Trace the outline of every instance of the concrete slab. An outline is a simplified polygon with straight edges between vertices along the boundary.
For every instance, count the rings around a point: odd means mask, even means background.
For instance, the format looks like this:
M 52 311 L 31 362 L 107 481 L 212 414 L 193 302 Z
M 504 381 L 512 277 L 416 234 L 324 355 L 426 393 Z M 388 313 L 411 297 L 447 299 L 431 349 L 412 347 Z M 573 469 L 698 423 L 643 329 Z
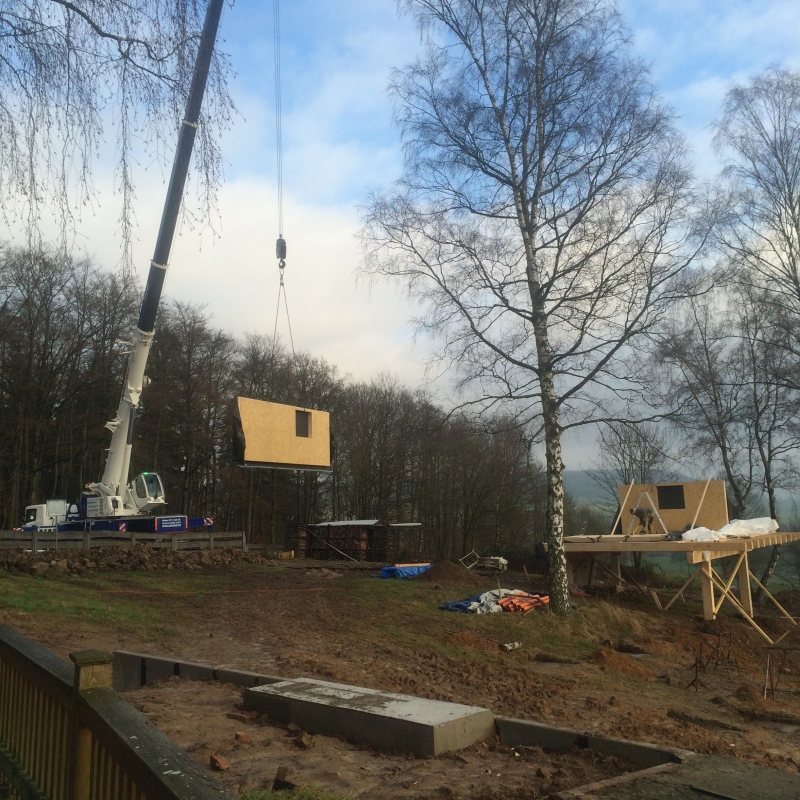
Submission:
M 243 701 L 248 708 L 265 712 L 273 719 L 286 723 L 294 723 L 310 733 L 341 735 L 349 740 L 370 745 L 385 751 L 409 752 L 419 756 L 432 756 L 469 746 L 482 739 L 495 736 L 494 718 L 489 710 L 478 707 L 436 701 L 312 679 L 295 679 L 246 690 Z

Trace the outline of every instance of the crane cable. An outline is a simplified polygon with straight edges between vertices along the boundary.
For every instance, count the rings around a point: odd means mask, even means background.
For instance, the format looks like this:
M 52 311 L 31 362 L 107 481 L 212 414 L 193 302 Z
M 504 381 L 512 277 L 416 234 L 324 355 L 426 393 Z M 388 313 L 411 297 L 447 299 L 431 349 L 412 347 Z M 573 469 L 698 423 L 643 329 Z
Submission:
M 281 72 L 280 35 L 280 0 L 273 0 L 274 71 L 275 97 L 276 164 L 277 178 L 278 212 L 278 222 L 279 234 L 276 244 L 276 257 L 278 261 L 280 279 L 273 337 L 273 357 L 276 342 L 277 330 L 282 294 L 285 308 L 293 359 L 295 355 L 295 351 L 284 278 L 285 263 L 287 250 L 283 232 L 283 165 L 282 120 Z

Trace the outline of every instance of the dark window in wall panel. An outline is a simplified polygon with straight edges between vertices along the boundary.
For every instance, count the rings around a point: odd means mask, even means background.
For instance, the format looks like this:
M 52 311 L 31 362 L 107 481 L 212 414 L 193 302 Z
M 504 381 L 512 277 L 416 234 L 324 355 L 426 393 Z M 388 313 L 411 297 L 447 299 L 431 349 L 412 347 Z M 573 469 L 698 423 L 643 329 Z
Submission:
M 310 412 L 298 410 L 296 412 L 296 436 L 300 437 L 309 438 L 311 437 L 311 416 Z
M 665 510 L 674 509 L 686 509 L 685 503 L 684 490 L 683 485 L 669 485 L 665 486 L 657 486 L 658 505 L 659 509 Z

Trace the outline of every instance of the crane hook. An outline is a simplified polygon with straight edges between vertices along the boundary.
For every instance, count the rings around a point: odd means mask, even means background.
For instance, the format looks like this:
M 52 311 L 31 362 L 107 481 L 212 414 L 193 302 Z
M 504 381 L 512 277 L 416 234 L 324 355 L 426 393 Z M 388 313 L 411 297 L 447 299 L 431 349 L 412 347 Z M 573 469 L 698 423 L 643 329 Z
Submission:
M 285 261 L 287 253 L 287 249 L 286 242 L 282 236 L 279 236 L 276 243 L 276 256 L 279 262 L 279 269 L 282 271 L 285 267 Z

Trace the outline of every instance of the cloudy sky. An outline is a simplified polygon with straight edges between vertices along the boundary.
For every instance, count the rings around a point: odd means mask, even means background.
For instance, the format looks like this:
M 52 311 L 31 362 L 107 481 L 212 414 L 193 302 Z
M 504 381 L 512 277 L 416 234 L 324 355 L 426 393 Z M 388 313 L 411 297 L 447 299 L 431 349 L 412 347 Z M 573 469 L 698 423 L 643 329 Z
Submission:
M 409 321 L 416 311 L 397 286 L 363 286 L 356 283 L 358 208 L 371 188 L 392 182 L 401 172 L 401 153 L 386 87 L 390 69 L 412 59 L 421 41 L 411 19 L 398 17 L 394 0 L 282 0 L 285 231 L 289 252 L 286 281 L 296 345 L 336 363 L 342 372 L 364 380 L 386 370 L 413 387 L 424 381 L 423 362 L 430 351 L 428 341 L 415 341 Z M 217 325 L 233 332 L 273 332 L 278 277 L 273 245 L 278 232 L 275 176 L 272 0 L 239 0 L 223 14 L 221 37 L 238 75 L 231 89 L 241 115 L 223 142 L 227 177 L 219 199 L 222 223 L 218 238 L 183 228 L 173 252 L 166 292 L 173 298 L 205 304 Z M 800 68 L 800 4 L 795 0 L 620 0 L 619 7 L 631 30 L 634 49 L 650 63 L 656 83 L 680 116 L 680 124 L 692 145 L 700 175 L 711 176 L 716 170 L 709 128 L 732 81 L 744 80 L 770 65 Z M 112 174 L 100 167 L 97 184 L 101 192 L 96 214 L 81 221 L 81 241 L 87 251 L 109 267 L 118 263 L 120 251 L 117 233 L 118 199 L 111 195 Z M 160 169 L 141 167 L 137 179 L 136 265 L 144 278 L 155 239 L 166 184 Z M 283 318 L 278 331 L 287 333 Z

